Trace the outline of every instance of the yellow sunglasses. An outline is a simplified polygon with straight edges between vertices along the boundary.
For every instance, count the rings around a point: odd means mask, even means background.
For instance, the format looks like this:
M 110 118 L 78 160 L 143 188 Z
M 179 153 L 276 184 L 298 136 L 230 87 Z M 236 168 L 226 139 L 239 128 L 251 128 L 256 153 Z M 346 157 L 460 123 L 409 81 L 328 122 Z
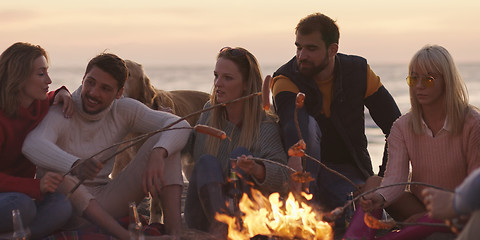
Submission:
M 435 82 L 435 78 L 432 76 L 407 76 L 406 81 L 407 79 L 407 84 L 411 87 L 415 87 L 417 84 L 419 80 L 420 80 L 423 86 L 429 88 L 434 86 Z

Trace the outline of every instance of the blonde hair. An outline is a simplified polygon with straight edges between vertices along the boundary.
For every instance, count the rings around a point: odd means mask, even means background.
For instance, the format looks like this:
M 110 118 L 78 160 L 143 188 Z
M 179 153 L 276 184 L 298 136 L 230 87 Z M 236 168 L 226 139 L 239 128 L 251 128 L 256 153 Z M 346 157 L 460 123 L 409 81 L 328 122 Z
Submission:
M 217 60 L 223 58 L 231 60 L 239 69 L 243 80 L 246 84 L 247 88 L 242 95 L 244 96 L 261 91 L 263 82 L 260 70 L 256 58 L 249 52 L 245 49 L 241 48 L 223 48 L 217 56 Z M 238 145 L 251 150 L 259 134 L 260 124 L 265 115 L 260 97 L 254 97 L 244 100 L 243 109 L 243 116 L 241 130 Z M 208 125 L 223 130 L 226 125 L 226 111 L 225 107 L 218 107 L 211 110 L 210 116 L 208 120 Z M 208 136 L 206 142 L 206 152 L 213 155 L 217 154 L 220 143 L 220 140 L 216 138 Z M 210 98 L 210 103 L 213 105 L 218 103 L 216 99 L 215 89 L 213 86 Z
M 20 102 L 18 97 L 21 90 L 25 83 L 32 74 L 34 61 L 39 57 L 44 56 L 48 60 L 47 52 L 41 47 L 37 45 L 33 45 L 29 43 L 17 42 L 12 45 L 3 52 L 0 56 L 0 108 L 6 117 L 17 117 L 18 109 Z
M 409 75 L 411 75 L 416 67 L 420 69 L 424 72 L 430 72 L 439 73 L 445 81 L 445 108 L 448 121 L 449 127 L 454 135 L 459 134 L 462 130 L 465 117 L 466 114 L 469 109 L 468 96 L 467 90 L 464 82 L 460 75 L 451 55 L 445 48 L 437 45 L 426 45 L 414 55 L 409 64 Z M 412 91 L 412 87 L 409 88 L 410 93 L 411 109 L 412 116 L 410 122 L 413 129 L 416 134 L 420 134 L 423 132 L 422 127 L 422 109 L 420 104 L 417 100 Z

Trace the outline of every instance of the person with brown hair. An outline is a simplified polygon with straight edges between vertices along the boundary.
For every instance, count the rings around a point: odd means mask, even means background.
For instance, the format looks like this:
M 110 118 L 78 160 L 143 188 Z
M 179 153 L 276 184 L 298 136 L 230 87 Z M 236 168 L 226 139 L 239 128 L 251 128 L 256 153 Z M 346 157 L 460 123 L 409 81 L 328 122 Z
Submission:
M 59 187 L 62 192 L 69 192 L 81 180 L 85 180 L 70 197 L 74 210 L 73 216 L 67 227 L 78 229 L 86 225 L 87 219 L 118 239 L 129 239 L 129 233 L 115 219 L 128 216 L 129 203 L 134 201 L 138 204 L 147 194 L 158 195 L 162 204 L 167 234 L 177 236 L 181 235 L 181 205 L 180 201 L 183 185 L 183 180 L 181 170 L 180 151 L 188 140 L 190 126 L 185 120 L 179 121 L 179 117 L 169 113 L 153 110 L 136 100 L 122 97 L 123 89 L 128 73 L 124 60 L 112 53 L 102 53 L 91 59 L 87 66 L 81 85 L 72 95 L 76 111 L 73 117 L 67 121 L 61 118 L 61 109 L 52 107 L 42 123 L 28 135 L 23 147 L 24 154 L 42 170 L 53 170 L 64 174 L 71 171 Z M 104 150 L 113 145 L 122 141 L 127 134 L 132 132 L 147 133 L 159 130 L 177 121 L 179 122 L 171 127 L 180 129 L 157 133 L 146 140 L 128 166 L 113 179 L 108 178 L 115 162 L 110 157 L 118 150 L 118 146 Z M 102 151 L 100 155 L 91 157 Z
M 219 238 L 224 238 L 221 224 L 214 219 L 215 213 L 227 213 L 225 202 L 229 191 L 228 178 L 232 171 L 241 174 L 239 191 L 249 193 L 246 182 L 250 182 L 265 195 L 275 192 L 285 193 L 287 189 L 288 172 L 280 166 L 272 163 L 252 160 L 251 156 L 267 159 L 281 163 L 286 165 L 286 156 L 280 138 L 278 125 L 276 123 L 274 115 L 263 109 L 261 97 L 255 97 L 244 100 L 226 104 L 203 113 L 200 117 L 198 124 L 203 124 L 223 130 L 231 139 L 222 141 L 214 137 L 193 133 L 185 150 L 192 153 L 195 164 L 191 177 L 185 207 L 185 218 L 189 227 L 220 235 Z M 204 107 L 228 102 L 261 91 L 263 81 L 256 58 L 244 48 L 235 48 L 225 47 L 218 54 L 214 72 L 214 86 L 209 101 Z
M 378 127 L 387 137 L 393 122 L 401 115 L 397 105 L 388 91 L 363 57 L 339 53 L 339 29 L 335 21 L 322 13 L 313 13 L 300 20 L 295 29 L 296 56 L 275 71 L 272 86 L 275 110 L 279 117 L 282 136 L 285 148 L 288 149 L 300 140 L 294 122 L 296 96 L 299 91 L 305 94 L 305 104 L 297 113 L 301 134 L 306 143 L 306 153 L 322 162 L 328 167 L 342 174 L 358 185 L 363 184 L 368 177 L 374 175 L 372 164 L 367 147 L 367 138 L 365 134 L 365 106 Z M 291 156 L 288 164 L 297 170 L 306 170 L 315 180 L 306 186 L 291 185 L 298 190 L 308 191 L 314 196 L 311 202 L 319 204 L 326 212 L 344 204 L 349 193 L 355 191 L 355 186 L 327 170 L 308 158 L 302 164 L 299 157 Z M 383 162 L 377 175 L 382 176 L 387 160 L 386 150 L 384 151 Z M 335 229 L 342 229 L 345 222 L 342 218 L 335 223 Z
M 5 50 L 0 56 L 0 234 L 13 231 L 12 218 L 12 210 L 19 209 L 24 226 L 30 228 L 32 240 L 46 236 L 64 225 L 70 216 L 72 211 L 71 203 L 66 199 L 64 194 L 56 192 L 58 186 L 63 179 L 62 175 L 52 172 L 48 172 L 42 177 L 35 178 L 36 168 L 21 152 L 22 145 L 27 134 L 39 124 L 45 116 L 52 104 L 63 103 L 61 109 L 64 117 L 70 117 L 73 112 L 73 104 L 70 94 L 66 88 L 62 87 L 55 91 L 48 92 L 49 86 L 52 82 L 48 73 L 48 59 L 46 51 L 40 46 L 22 42 L 17 42 Z

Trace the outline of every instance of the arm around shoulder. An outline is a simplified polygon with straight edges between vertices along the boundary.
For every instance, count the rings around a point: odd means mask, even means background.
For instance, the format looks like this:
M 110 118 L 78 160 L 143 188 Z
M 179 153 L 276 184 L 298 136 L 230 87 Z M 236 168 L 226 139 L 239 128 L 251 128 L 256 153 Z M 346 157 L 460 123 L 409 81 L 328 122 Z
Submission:
M 63 130 L 62 121 L 72 121 L 69 119 L 64 119 L 60 106 L 52 106 L 49 112 L 39 125 L 28 134 L 23 144 L 22 151 L 25 156 L 36 165 L 45 169 L 51 170 L 56 172 L 65 173 L 70 170 L 74 162 L 78 160 L 79 158 L 68 153 L 63 150 L 56 145 L 59 135 Z

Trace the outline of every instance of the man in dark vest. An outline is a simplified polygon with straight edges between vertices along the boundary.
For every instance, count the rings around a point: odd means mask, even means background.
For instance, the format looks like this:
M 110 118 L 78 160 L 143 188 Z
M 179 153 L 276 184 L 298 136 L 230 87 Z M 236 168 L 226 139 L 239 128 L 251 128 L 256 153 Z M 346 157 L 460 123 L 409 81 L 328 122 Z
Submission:
M 365 134 L 365 126 L 364 105 L 368 108 L 372 118 L 387 137 L 393 123 L 401 114 L 393 98 L 380 81 L 379 77 L 372 71 L 365 58 L 338 53 L 339 31 L 335 21 L 319 12 L 301 19 L 296 28 L 296 56 L 275 72 L 272 87 L 275 109 L 280 119 L 280 125 L 285 148 L 289 148 L 299 140 L 294 121 L 295 100 L 298 92 L 305 92 L 305 106 L 298 111 L 298 120 L 302 136 L 307 145 L 306 153 L 321 161 L 328 167 L 341 173 L 358 185 L 363 184 L 368 177 L 373 175 L 372 164 L 367 148 L 367 140 Z M 349 193 L 356 189 L 352 184 L 338 176 L 327 171 L 318 164 L 308 159 L 302 165 L 300 157 L 290 157 L 289 165 L 299 170 L 304 168 L 316 179 L 307 186 L 313 195 L 313 201 L 328 211 L 344 204 Z M 382 177 L 386 164 L 387 158 L 385 150 L 379 173 Z M 294 189 L 298 190 L 302 187 L 291 184 Z M 340 220 L 336 224 L 341 226 L 344 220 Z

